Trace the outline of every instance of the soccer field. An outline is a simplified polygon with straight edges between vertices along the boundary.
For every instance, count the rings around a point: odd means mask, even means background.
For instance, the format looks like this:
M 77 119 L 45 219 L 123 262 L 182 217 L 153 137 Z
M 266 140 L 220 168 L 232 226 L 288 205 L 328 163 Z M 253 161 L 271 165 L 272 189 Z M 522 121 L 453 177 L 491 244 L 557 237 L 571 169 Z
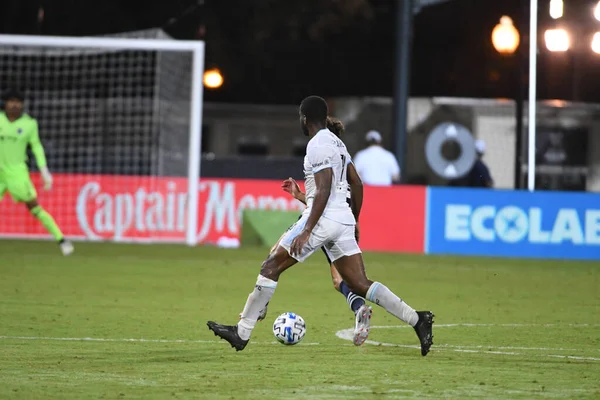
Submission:
M 238 353 L 218 339 L 205 327 L 208 319 L 234 324 L 256 279 L 265 250 L 246 249 L 234 250 L 158 245 L 79 244 L 75 255 L 65 259 L 53 243 L 5 241 L 0 241 L 0 398 L 21 399 L 256 399 L 372 399 L 421 398 L 600 398 L 600 265 L 596 263 L 560 262 L 365 254 L 369 277 L 384 282 L 416 309 L 431 309 L 435 312 L 434 345 L 428 357 L 421 357 L 415 333 L 380 308 L 374 306 L 372 340 L 358 349 L 344 338 L 354 319 L 343 297 L 333 290 L 322 253 L 284 273 L 271 304 L 266 321 L 258 324 L 249 347 Z M 273 341 L 271 322 L 284 311 L 294 311 L 306 319 L 307 335 L 298 346 L 284 346 Z

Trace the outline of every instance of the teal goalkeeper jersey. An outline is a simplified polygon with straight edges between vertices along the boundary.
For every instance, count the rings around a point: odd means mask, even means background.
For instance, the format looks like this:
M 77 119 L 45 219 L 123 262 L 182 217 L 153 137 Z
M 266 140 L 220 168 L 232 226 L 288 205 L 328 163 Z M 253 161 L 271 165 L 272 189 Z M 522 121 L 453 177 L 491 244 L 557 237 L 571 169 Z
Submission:
M 46 167 L 46 159 L 44 150 L 39 137 L 37 121 L 29 115 L 24 114 L 18 119 L 12 122 L 7 118 L 5 112 L 0 112 L 0 172 L 6 176 L 16 175 L 28 172 L 27 165 L 27 146 L 31 146 L 32 153 L 34 154 L 38 168 Z

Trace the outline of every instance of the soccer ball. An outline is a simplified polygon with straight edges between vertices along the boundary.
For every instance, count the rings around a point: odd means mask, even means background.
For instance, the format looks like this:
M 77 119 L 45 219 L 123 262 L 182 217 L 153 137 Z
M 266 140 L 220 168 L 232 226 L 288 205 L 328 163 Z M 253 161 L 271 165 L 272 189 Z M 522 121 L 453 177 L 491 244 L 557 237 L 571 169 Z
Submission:
M 292 312 L 287 312 L 280 315 L 275 321 L 273 325 L 273 334 L 279 342 L 285 345 L 294 345 L 300 342 L 306 334 L 306 324 L 302 317 Z

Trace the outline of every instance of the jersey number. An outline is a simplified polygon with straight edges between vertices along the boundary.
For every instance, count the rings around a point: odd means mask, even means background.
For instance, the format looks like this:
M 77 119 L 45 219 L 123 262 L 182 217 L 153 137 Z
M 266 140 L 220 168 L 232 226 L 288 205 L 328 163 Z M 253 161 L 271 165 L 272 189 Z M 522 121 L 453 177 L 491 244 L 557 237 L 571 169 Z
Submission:
M 340 181 L 342 182 L 344 181 L 344 177 L 346 169 L 346 159 L 345 155 L 341 154 L 342 164 L 342 172 L 340 175 Z

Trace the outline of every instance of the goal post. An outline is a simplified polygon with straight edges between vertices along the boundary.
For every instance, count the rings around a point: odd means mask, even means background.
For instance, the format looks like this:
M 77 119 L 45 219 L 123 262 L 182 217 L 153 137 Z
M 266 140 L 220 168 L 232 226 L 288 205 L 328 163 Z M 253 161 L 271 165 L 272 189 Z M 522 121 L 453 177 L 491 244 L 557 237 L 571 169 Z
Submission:
M 135 242 L 167 242 L 186 243 L 192 246 L 197 243 L 198 203 L 202 125 L 204 41 L 174 41 L 158 29 L 120 34 L 116 37 L 60 37 L 13 35 L 0 35 L 0 91 L 16 87 L 25 93 L 25 112 L 38 120 L 40 135 L 55 182 L 52 192 L 43 192 L 34 160 L 30 160 L 30 168 L 41 204 L 53 215 L 67 237 L 77 240 L 105 240 Z M 31 238 L 49 237 L 39 223 L 30 216 L 22 205 L 14 203 L 7 192 L 0 204 L 0 237 Z

